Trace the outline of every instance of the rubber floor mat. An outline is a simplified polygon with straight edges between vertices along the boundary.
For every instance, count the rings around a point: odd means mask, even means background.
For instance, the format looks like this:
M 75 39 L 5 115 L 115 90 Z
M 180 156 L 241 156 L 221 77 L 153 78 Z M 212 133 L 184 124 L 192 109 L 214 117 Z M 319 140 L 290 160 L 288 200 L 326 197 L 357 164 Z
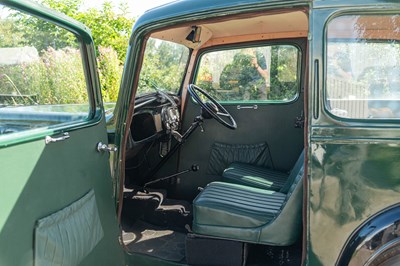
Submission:
M 128 227 L 124 225 L 123 240 L 124 243 L 131 252 L 144 254 L 166 260 L 177 262 L 183 261 L 185 258 L 185 242 L 186 234 L 167 229 L 149 224 L 139 220 L 139 221 Z

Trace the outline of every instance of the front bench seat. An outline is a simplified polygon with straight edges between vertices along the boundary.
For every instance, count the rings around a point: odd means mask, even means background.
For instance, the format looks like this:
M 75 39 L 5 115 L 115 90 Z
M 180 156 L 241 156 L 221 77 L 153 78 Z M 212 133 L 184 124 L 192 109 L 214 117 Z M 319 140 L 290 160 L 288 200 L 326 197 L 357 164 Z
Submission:
M 300 169 L 304 163 L 304 149 L 289 174 L 283 172 L 249 164 L 236 162 L 230 164 L 227 169 L 224 170 L 223 175 L 223 181 L 226 182 L 240 184 L 258 188 L 266 189 L 286 193 Z
M 279 192 L 230 183 L 220 182 L 212 182 L 197 196 L 193 203 L 193 231 L 195 234 L 211 236 L 253 243 L 267 244 L 277 246 L 285 246 L 293 244 L 298 238 L 301 232 L 302 218 L 302 203 L 303 199 L 302 178 L 304 174 L 304 167 L 301 167 L 287 193 Z

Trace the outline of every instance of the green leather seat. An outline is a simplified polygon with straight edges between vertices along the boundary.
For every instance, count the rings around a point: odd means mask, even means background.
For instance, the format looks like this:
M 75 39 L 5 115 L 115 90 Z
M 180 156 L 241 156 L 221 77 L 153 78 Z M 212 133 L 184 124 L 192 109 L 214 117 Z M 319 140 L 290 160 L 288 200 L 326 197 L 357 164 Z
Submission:
M 289 190 L 285 193 L 251 187 L 238 184 L 219 182 L 212 182 L 197 196 L 193 203 L 193 232 L 197 234 L 218 237 L 246 242 L 267 244 L 279 246 L 286 246 L 295 242 L 298 238 L 301 232 L 302 218 L 302 187 L 303 167 L 301 167 L 289 188 Z
M 290 186 L 300 169 L 304 163 L 304 150 L 303 150 L 291 171 L 290 170 L 290 174 L 283 172 L 262 167 L 244 163 L 235 162 L 229 165 L 229 167 L 224 170 L 223 175 L 223 181 L 233 183 L 245 185 L 253 187 L 271 190 L 278 191 L 286 193 L 290 187 L 284 185 L 287 184 Z

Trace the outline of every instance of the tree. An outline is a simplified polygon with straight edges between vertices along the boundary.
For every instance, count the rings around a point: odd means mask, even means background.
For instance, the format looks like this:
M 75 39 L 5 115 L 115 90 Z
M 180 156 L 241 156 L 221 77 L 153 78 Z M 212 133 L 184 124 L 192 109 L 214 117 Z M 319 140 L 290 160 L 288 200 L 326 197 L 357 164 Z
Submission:
M 19 20 L 18 27 L 14 32 L 16 33 L 20 32 L 23 37 L 21 40 L 20 45 L 34 46 L 40 52 L 47 49 L 48 47 L 52 47 L 55 49 L 59 49 L 71 46 L 76 46 L 75 41 L 75 36 L 71 33 L 66 35 L 63 29 L 44 20 L 18 12 L 11 16 L 11 18 Z M 67 15 L 71 17 L 77 17 L 79 8 L 82 4 L 82 0 L 67 0 L 63 1 L 57 0 L 43 0 L 42 4 Z
M 178 92 L 185 67 L 189 52 L 185 46 L 171 42 L 158 40 L 151 38 L 147 41 L 143 64 L 140 76 L 138 92 L 139 94 L 149 92 L 154 92 L 155 85 L 159 89 L 171 92 Z
M 0 28 L 0 47 L 35 47 L 41 59 L 34 62 L 2 67 L 2 74 L 0 81 L 4 85 L 1 89 L 14 91 L 18 89 L 22 93 L 43 95 L 38 98 L 41 102 L 48 104 L 55 103 L 68 103 L 61 94 L 53 97 L 50 93 L 47 98 L 42 97 L 48 89 L 58 91 L 61 83 L 57 81 L 57 76 L 61 77 L 74 76 L 72 65 L 68 60 L 68 56 L 75 58 L 74 51 L 79 51 L 79 44 L 75 35 L 66 30 L 47 21 L 21 12 L 4 12 L 9 16 L 2 16 Z M 126 56 L 127 47 L 129 42 L 129 34 L 135 20 L 127 18 L 126 4 L 122 4 L 117 12 L 110 2 L 105 2 L 100 10 L 95 9 L 81 10 L 83 0 L 38 0 L 38 2 L 50 8 L 60 12 L 85 24 L 92 29 L 92 34 L 97 52 L 97 57 L 104 101 L 116 101 L 122 73 L 123 62 Z M 65 68 L 58 67 L 47 63 L 53 61 L 65 66 Z M 65 59 L 65 63 L 57 61 L 59 57 Z M 64 85 L 64 94 L 67 95 L 71 90 L 66 90 Z M 80 97 L 74 96 L 77 101 Z M 33 71 L 35 69 L 41 71 Z
M 80 11 L 83 1 L 81 0 L 41 0 L 40 3 L 53 9 L 63 13 L 81 22 L 90 28 L 92 33 L 93 38 L 97 52 L 98 52 L 98 47 L 110 47 L 116 51 L 121 65 L 126 57 L 126 53 L 129 41 L 129 37 L 135 20 L 133 19 L 127 18 L 127 3 L 122 3 L 119 7 L 118 12 L 114 11 L 114 7 L 111 2 L 104 2 L 101 10 L 93 8 L 84 11 Z M 47 30 L 43 25 L 37 25 L 37 29 Z M 69 41 L 62 40 L 67 46 Z M 31 36 L 34 38 L 38 36 Z
M 112 47 L 117 52 L 119 60 L 124 61 L 129 41 L 129 37 L 134 23 L 134 19 L 127 19 L 126 6 L 122 5 L 119 10 L 121 12 L 115 12 L 113 6 L 110 2 L 105 2 L 101 10 L 92 8 L 84 12 L 79 13 L 74 18 L 83 23 L 91 29 L 95 45 L 98 49 L 99 46 L 106 47 Z

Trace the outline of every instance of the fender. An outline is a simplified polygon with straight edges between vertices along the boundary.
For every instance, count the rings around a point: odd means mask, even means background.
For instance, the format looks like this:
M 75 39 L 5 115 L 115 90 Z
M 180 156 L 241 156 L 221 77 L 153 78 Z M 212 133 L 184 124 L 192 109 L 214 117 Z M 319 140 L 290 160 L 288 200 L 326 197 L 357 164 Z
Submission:
M 400 241 L 400 204 L 396 204 L 383 210 L 380 212 L 372 216 L 359 227 L 351 236 L 347 241 L 340 255 L 336 265 L 363 265 L 370 262 L 378 255 L 385 251 L 389 247 L 393 247 L 393 245 L 399 245 Z

